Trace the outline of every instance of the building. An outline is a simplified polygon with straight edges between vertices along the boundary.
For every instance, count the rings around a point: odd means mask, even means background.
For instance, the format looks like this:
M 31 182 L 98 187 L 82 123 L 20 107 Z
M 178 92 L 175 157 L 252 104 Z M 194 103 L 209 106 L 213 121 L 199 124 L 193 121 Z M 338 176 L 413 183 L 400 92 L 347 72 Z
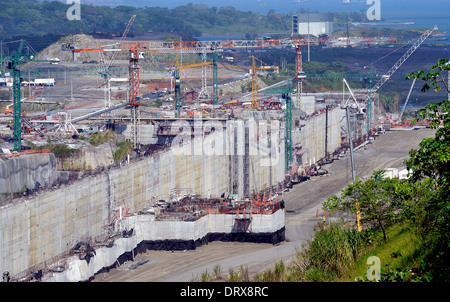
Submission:
M 326 35 L 331 37 L 333 34 L 333 13 L 299 13 L 292 16 L 292 34 L 306 35 L 310 35 L 317 36 Z

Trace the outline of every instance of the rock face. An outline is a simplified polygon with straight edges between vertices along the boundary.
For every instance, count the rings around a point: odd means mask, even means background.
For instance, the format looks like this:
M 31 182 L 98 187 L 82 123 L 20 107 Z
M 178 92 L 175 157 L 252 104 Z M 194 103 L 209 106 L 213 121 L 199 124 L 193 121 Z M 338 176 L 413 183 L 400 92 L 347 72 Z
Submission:
M 36 154 L 23 155 L 19 157 L 14 157 L 0 161 L 0 193 L 16 193 L 27 189 L 34 190 L 41 186 L 50 185 L 54 184 L 58 179 L 56 158 L 53 153 L 42 153 Z
M 72 171 L 91 170 L 95 169 L 99 167 L 108 167 L 114 163 L 114 155 L 115 149 L 110 143 L 105 143 L 100 145 L 81 149 L 76 152 L 71 156 L 67 158 L 62 159 L 58 159 L 58 171 Z

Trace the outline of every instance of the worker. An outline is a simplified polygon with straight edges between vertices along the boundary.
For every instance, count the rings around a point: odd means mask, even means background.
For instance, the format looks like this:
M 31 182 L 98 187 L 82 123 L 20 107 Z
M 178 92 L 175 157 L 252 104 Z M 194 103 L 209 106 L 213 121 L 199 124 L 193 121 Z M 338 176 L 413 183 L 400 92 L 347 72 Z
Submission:
M 323 218 L 323 222 L 325 225 L 326 221 L 326 216 L 324 214 Z

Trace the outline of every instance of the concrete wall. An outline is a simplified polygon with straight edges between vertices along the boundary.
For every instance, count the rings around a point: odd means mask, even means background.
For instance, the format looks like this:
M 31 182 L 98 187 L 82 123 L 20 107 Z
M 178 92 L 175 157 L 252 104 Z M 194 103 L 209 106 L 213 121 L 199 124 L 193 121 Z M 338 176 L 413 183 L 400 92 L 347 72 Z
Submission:
M 188 241 L 201 239 L 208 234 L 221 233 L 233 233 L 235 222 L 235 215 L 219 214 L 209 214 L 193 222 L 175 221 L 156 221 L 154 215 L 139 215 L 130 217 L 124 219 L 124 227 L 128 229 L 133 228 L 135 231 L 132 237 L 126 238 L 120 238 L 116 239 L 113 246 L 109 247 L 103 247 L 95 250 L 95 255 L 88 263 L 85 259 L 81 259 L 77 256 L 73 256 L 68 259 L 68 268 L 64 271 L 60 273 L 54 273 L 44 277 L 44 281 L 56 281 L 60 282 L 75 281 L 85 281 L 92 277 L 103 268 L 109 267 L 115 264 L 120 255 L 132 252 L 140 242 L 147 241 L 170 240 L 184 240 Z M 251 231 L 257 233 L 273 233 L 284 228 L 285 210 L 279 210 L 271 215 L 252 215 Z
M 227 195 L 237 191 L 242 195 L 262 190 L 268 186 L 276 184 L 284 179 L 284 152 L 282 148 L 278 159 L 269 167 L 258 154 L 231 155 L 227 152 L 219 153 L 219 141 L 226 141 L 226 135 L 213 134 L 201 140 L 193 140 L 189 143 L 173 146 L 171 150 L 155 154 L 151 157 L 100 173 L 50 191 L 43 191 L 26 199 L 19 199 L 0 208 L 0 271 L 8 270 L 12 277 L 23 277 L 44 268 L 57 260 L 71 249 L 80 241 L 105 241 L 115 230 L 110 226 L 115 216 L 121 208 L 131 213 L 138 211 L 150 206 L 152 201 L 161 199 L 168 200 L 173 189 L 190 189 L 192 193 L 207 197 L 218 197 L 223 194 Z M 203 233 L 204 227 L 197 226 L 190 231 Z M 247 143 L 237 140 L 237 146 L 248 145 L 248 134 Z M 199 156 L 192 151 L 201 150 Z M 231 186 L 235 179 L 236 187 Z M 161 233 L 160 238 L 168 235 Z M 233 179 L 233 170 L 237 178 Z M 285 146 L 283 141 L 279 146 Z M 180 232 L 188 231 L 183 228 Z
M 207 137 L 175 145 L 168 151 L 158 153 L 144 159 L 85 178 L 69 185 L 64 185 L 56 190 L 39 192 L 36 196 L 16 200 L 10 204 L 0 207 L 0 271 L 8 270 L 13 278 L 21 277 L 44 268 L 58 260 L 80 241 L 103 241 L 118 230 L 112 227 L 115 216 L 121 208 L 133 213 L 150 206 L 152 201 L 161 199 L 168 200 L 173 189 L 190 189 L 192 193 L 207 197 L 217 197 L 234 193 L 246 196 L 283 181 L 285 175 L 284 128 L 280 127 L 272 147 L 274 151 L 269 158 L 264 150 L 263 136 L 250 130 L 233 132 L 215 133 Z M 308 163 L 324 156 L 325 114 L 319 114 L 305 121 L 305 125 L 294 138 L 297 142 L 301 142 L 305 151 L 301 161 Z M 147 227 L 142 236 L 153 236 L 161 239 L 170 234 L 164 233 L 172 227 L 175 234 L 184 233 L 197 237 L 206 232 L 212 223 L 195 222 L 189 229 L 168 223 L 158 229 Z M 340 131 L 342 112 L 338 107 L 329 111 L 329 147 L 330 153 L 340 146 Z M 11 160 L 12 167 L 3 167 L 4 171 L 22 171 L 13 165 L 25 165 Z M 41 164 L 36 164 L 36 174 L 43 175 L 48 174 Z M 134 243 L 116 242 L 126 250 L 142 238 L 138 238 Z M 21 179 L 21 172 L 10 173 L 12 179 Z M 119 248 L 114 255 L 104 256 L 113 259 L 122 253 Z M 54 158 L 48 154 L 47 164 L 53 165 Z M 260 224 L 272 229 L 273 225 L 267 221 Z M 10 180 L 6 185 L 11 186 L 14 181 Z M 3 176 L 2 181 L 10 178 Z M 257 134 L 259 140 L 253 140 Z M 237 151 L 244 150 L 244 154 Z M 222 226 L 229 225 L 223 222 Z
M 315 163 L 325 157 L 326 113 L 321 113 L 303 121 L 304 125 L 299 132 L 293 132 L 293 137 L 294 143 L 302 143 L 303 154 L 301 158 L 301 162 L 302 166 L 299 168 L 304 168 L 305 163 L 308 166 Z M 338 107 L 328 110 L 328 125 L 327 130 L 328 141 L 327 148 L 329 154 L 341 147 L 341 127 L 346 128 L 346 119 L 342 119 L 345 115 L 345 111 Z

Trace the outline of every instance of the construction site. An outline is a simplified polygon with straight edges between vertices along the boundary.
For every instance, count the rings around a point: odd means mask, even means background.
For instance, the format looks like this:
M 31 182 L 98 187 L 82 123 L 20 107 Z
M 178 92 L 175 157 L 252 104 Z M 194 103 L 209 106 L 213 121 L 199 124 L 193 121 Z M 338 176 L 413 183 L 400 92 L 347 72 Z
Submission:
M 411 124 L 402 118 L 403 110 L 395 120 L 381 111 L 377 92 L 415 51 L 437 28 L 427 30 L 386 74 L 334 74 L 329 76 L 342 80 L 342 91 L 303 93 L 303 81 L 326 76 L 305 73 L 303 69 L 304 46 L 319 45 L 328 47 L 385 45 L 396 41 L 388 37 L 347 39 L 324 37 L 213 41 L 136 41 L 126 37 L 135 20 L 132 16 L 119 41 L 97 39 L 84 35 L 73 36 L 37 54 L 26 41 L 21 41 L 16 53 L 7 59 L 11 75 L 5 89 L 11 92 L 12 99 L 4 101 L 4 113 L 0 118 L 1 151 L 0 158 L 0 270 L 10 281 L 87 281 L 150 250 L 163 251 L 194 250 L 214 242 L 233 242 L 237 244 L 280 244 L 286 240 L 286 193 L 293 187 L 329 173 L 325 166 L 369 145 L 385 131 L 426 128 L 426 124 Z M 295 76 L 267 86 L 259 76 L 279 73 L 279 66 L 266 64 L 258 59 L 258 53 L 275 48 L 295 53 Z M 367 83 L 367 89 L 352 89 L 351 79 L 358 79 Z

